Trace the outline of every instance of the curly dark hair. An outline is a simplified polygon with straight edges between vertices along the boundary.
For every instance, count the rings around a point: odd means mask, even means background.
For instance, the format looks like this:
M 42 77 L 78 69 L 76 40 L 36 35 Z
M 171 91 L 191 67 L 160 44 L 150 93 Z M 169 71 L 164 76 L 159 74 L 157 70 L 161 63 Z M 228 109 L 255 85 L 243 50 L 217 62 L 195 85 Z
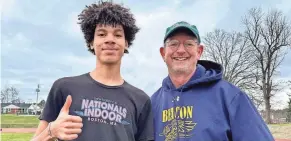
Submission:
M 88 49 L 91 53 L 95 54 L 94 49 L 91 49 L 91 44 L 94 38 L 95 29 L 97 24 L 105 25 L 109 25 L 113 26 L 120 25 L 123 27 L 126 41 L 128 42 L 128 47 L 130 47 L 131 46 L 136 34 L 140 29 L 136 26 L 135 21 L 135 19 L 129 8 L 126 8 L 119 4 L 115 4 L 111 1 L 107 2 L 99 1 L 97 5 L 95 3 L 90 6 L 85 5 L 87 6 L 86 7 L 78 16 L 78 20 L 80 20 L 79 24 L 81 25 L 81 29 L 84 35 Z M 124 53 L 128 53 L 127 49 Z

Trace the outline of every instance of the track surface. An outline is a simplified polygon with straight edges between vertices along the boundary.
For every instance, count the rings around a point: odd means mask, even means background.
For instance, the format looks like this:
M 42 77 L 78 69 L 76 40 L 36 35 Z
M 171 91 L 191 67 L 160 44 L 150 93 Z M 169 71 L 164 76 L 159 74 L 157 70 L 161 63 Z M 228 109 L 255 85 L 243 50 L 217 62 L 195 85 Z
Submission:
M 36 129 L 37 128 L 2 128 L 1 131 L 1 133 L 34 133 Z M 276 141 L 291 141 L 291 139 L 276 139 Z

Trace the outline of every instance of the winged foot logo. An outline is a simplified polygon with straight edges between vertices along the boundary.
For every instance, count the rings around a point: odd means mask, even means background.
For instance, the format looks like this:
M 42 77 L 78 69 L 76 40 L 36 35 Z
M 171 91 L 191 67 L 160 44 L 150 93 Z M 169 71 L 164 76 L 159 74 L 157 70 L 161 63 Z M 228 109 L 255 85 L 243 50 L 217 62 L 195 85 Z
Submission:
M 177 139 L 178 138 L 188 138 L 192 136 L 191 132 L 193 130 L 197 123 L 194 123 L 192 118 L 193 112 L 193 106 L 185 106 L 181 107 L 173 107 L 166 110 L 163 110 L 162 115 L 162 122 L 166 122 L 166 126 L 162 129 L 164 130 L 158 135 L 163 136 L 165 136 L 165 141 L 173 141 Z

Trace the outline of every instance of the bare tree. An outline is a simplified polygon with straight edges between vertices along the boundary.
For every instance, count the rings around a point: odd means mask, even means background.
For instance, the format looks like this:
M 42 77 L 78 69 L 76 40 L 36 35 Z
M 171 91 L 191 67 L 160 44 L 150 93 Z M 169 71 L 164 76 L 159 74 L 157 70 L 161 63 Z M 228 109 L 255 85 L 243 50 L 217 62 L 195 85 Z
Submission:
M 11 86 L 10 88 L 11 102 L 14 103 L 20 103 L 20 100 L 18 96 L 19 92 L 15 87 Z
M 247 95 L 248 94 L 250 98 L 253 102 L 256 108 L 259 109 L 263 106 L 264 100 L 263 96 L 262 95 L 262 91 L 261 91 L 256 88 L 252 89 L 248 89 L 247 91 Z
M 229 33 L 221 29 L 217 29 L 214 31 L 206 34 L 206 37 L 204 38 L 204 42 L 206 46 L 205 51 L 206 58 L 214 61 L 219 63 L 223 66 L 224 72 L 223 76 L 226 80 L 235 85 L 245 90 L 252 88 L 254 87 L 250 80 L 254 78 L 254 71 L 253 73 L 254 68 L 255 60 L 251 53 L 252 49 L 249 45 L 248 41 L 240 32 L 235 32 Z
M 290 22 L 288 22 L 285 16 L 280 11 L 274 10 L 267 13 L 263 13 L 260 8 L 252 8 L 247 15 L 243 19 L 243 24 L 246 28 L 245 35 L 248 40 L 255 51 L 251 54 L 255 56 L 257 62 L 256 67 L 258 68 L 257 73 L 257 84 L 263 92 L 266 114 L 266 122 L 271 124 L 270 112 L 271 106 L 270 101 L 271 97 L 275 94 L 274 92 L 280 84 L 274 78 L 277 72 L 276 71 L 278 67 L 281 63 L 284 58 L 286 51 L 284 47 L 291 46 L 291 31 Z
M 41 100 L 38 104 L 38 106 L 43 107 L 44 107 L 46 102 L 44 101 L 46 100 Z
M 206 46 L 205 50 L 205 54 L 207 59 L 212 60 L 219 63 L 223 66 L 224 71 L 223 75 L 224 79 L 237 86 L 243 90 L 248 94 L 255 105 L 258 109 L 262 105 L 263 101 L 263 97 L 259 93 L 259 88 L 255 84 L 256 78 L 255 80 L 257 74 L 255 70 L 257 69 L 255 66 L 256 60 L 251 53 L 253 48 L 250 45 L 247 38 L 238 32 L 227 32 L 221 29 L 217 29 L 212 32 L 207 33 L 204 39 L 204 43 Z
M 11 103 L 16 103 L 14 104 L 18 103 L 22 103 L 21 102 L 20 98 L 17 98 L 13 100 L 12 99 Z
M 289 88 L 287 94 L 289 97 L 290 99 L 291 97 L 291 81 L 290 79 L 287 83 L 287 87 Z
M 289 80 L 288 83 L 288 89 L 289 87 L 287 94 L 289 99 L 288 103 L 287 112 L 287 122 L 291 122 L 291 80 Z
M 11 102 L 16 103 L 20 103 L 20 100 L 18 96 L 19 92 L 14 86 L 6 86 L 5 88 L 1 90 L 1 102 L 3 103 L 7 103 Z
M 9 89 L 7 88 L 3 89 L 1 91 L 1 103 L 8 103 L 9 101 Z

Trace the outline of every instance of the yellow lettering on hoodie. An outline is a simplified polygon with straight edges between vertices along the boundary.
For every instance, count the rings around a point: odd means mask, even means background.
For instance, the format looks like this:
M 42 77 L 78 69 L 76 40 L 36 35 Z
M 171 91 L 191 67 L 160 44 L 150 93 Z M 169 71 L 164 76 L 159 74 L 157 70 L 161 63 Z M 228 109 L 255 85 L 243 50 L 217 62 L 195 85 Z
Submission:
M 178 107 L 174 107 L 167 109 L 163 110 L 162 113 L 162 122 L 173 121 L 171 120 L 178 119 L 189 119 L 193 117 L 193 106 L 181 106 L 183 107 L 176 106 Z

